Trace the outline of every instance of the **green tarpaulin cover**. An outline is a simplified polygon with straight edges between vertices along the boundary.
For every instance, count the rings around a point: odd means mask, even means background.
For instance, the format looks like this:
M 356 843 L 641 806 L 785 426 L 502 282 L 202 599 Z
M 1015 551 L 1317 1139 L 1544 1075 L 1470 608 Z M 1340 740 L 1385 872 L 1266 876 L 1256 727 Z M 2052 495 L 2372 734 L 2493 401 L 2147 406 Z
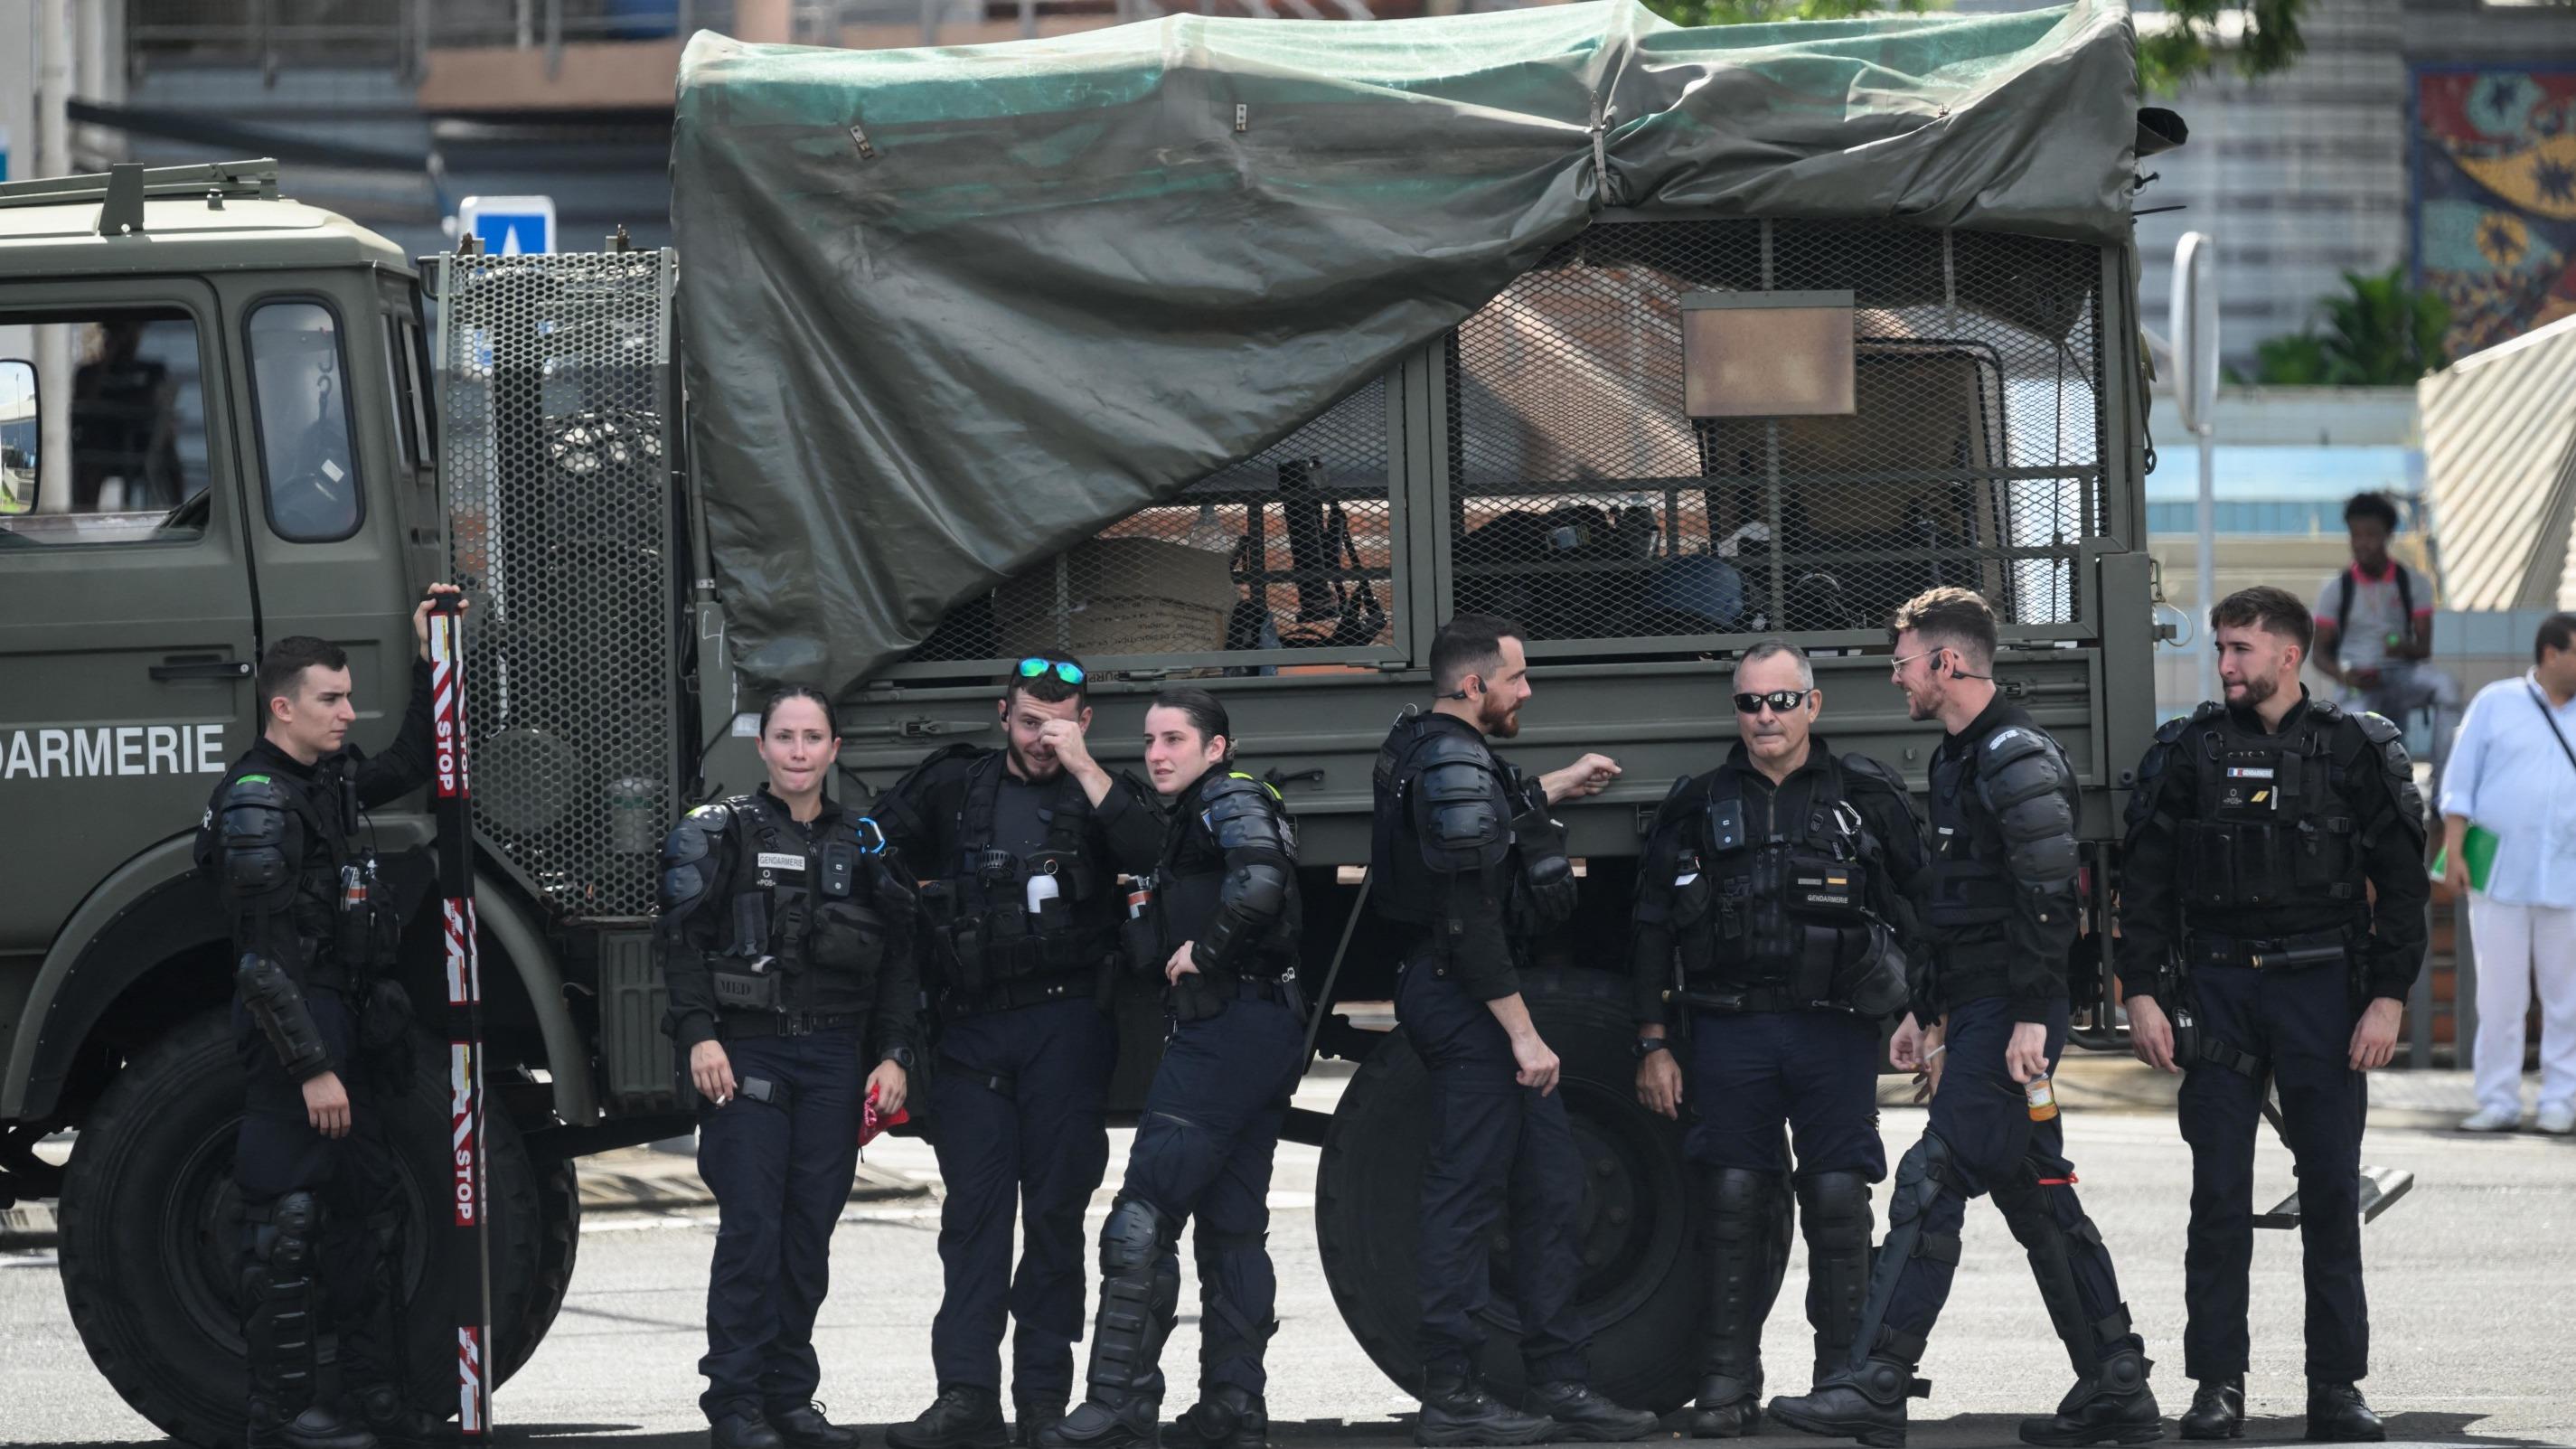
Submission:
M 673 188 L 690 424 L 737 664 L 756 677 L 847 687 L 924 638 L 948 606 L 1278 440 L 1477 308 L 1603 209 L 1772 218 L 1892 219 L 2111 243 L 2129 239 L 2137 108 L 2133 27 L 2121 0 L 2013 14 L 1677 29 L 1628 0 L 1393 22 L 1320 23 L 1181 16 L 1052 39 L 941 49 L 858 51 L 746 44 L 703 32 L 686 48 L 677 97 Z

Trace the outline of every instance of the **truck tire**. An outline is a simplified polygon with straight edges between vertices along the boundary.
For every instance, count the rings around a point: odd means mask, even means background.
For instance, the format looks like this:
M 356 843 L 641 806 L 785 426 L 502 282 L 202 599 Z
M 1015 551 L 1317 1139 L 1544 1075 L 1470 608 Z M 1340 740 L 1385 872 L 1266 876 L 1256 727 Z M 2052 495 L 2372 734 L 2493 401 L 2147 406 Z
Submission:
M 546 1336 L 568 1296 L 576 1260 L 581 1226 L 581 1207 L 574 1161 L 567 1159 L 534 1169 L 538 1211 L 537 1268 L 523 1317 L 516 1333 L 497 1333 L 503 1353 L 499 1377 L 505 1381 L 524 1365 Z
M 126 1403 L 170 1436 L 210 1448 L 241 1444 L 245 1431 L 245 1372 L 238 1312 L 238 1198 L 231 1172 L 241 1097 L 239 1069 L 227 1014 L 217 1011 L 183 1024 L 133 1059 L 108 1087 L 76 1139 L 61 1198 L 60 1268 L 71 1316 L 93 1361 Z M 455 1402 L 453 1315 L 446 1288 L 470 1271 L 431 1207 L 445 1208 L 450 1117 L 445 1074 L 426 1067 L 397 1107 L 395 1152 L 409 1182 L 412 1205 L 402 1268 L 405 1373 L 414 1402 L 452 1409 Z M 552 1318 L 532 1311 L 540 1281 L 542 1196 L 520 1134 L 499 1115 L 486 1124 L 495 1361 L 504 1380 L 534 1349 L 527 1330 Z
M 1667 1413 L 1688 1400 L 1696 1386 L 1696 1333 L 1704 1280 L 1688 1224 L 1688 1194 L 1679 1127 L 1636 1103 L 1628 985 L 1604 973 L 1576 970 L 1524 976 L 1524 995 L 1540 1033 L 1561 1058 L 1561 1083 L 1587 1182 L 1578 1236 L 1584 1264 L 1578 1301 L 1594 1332 L 1590 1360 L 1597 1389 L 1619 1402 Z M 1426 1069 L 1400 1030 L 1376 1048 L 1354 1074 L 1326 1131 L 1318 1175 L 1316 1225 L 1328 1286 L 1354 1337 L 1382 1371 L 1409 1392 L 1419 1391 L 1415 1264 L 1419 1192 L 1425 1153 Z M 1494 1296 L 1485 1316 L 1491 1332 L 1481 1369 L 1500 1393 L 1517 1397 L 1523 1379 L 1505 1233 L 1498 1228 L 1493 1257 Z

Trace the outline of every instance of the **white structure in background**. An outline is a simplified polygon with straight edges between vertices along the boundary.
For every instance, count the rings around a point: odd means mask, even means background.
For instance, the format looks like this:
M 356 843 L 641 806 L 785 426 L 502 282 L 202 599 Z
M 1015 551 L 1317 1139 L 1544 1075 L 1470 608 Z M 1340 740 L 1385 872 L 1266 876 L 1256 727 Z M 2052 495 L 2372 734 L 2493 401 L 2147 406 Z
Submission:
M 2446 605 L 2457 610 L 2576 609 L 2576 398 L 2576 317 L 2568 317 L 2455 363 L 2418 383 L 2427 487 L 2440 534 Z

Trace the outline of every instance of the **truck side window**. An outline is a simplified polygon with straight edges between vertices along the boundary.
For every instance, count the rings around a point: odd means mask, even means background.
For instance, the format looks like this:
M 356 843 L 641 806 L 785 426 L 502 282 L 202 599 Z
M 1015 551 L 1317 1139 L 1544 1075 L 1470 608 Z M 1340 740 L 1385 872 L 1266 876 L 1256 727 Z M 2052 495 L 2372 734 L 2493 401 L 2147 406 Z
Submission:
M 175 308 L 0 315 L 0 549 L 31 545 L 186 542 L 202 536 L 206 525 L 209 471 L 197 330 L 188 313 Z
M 259 304 L 250 312 L 247 333 L 259 451 L 263 466 L 268 521 L 279 537 L 294 542 L 322 542 L 345 538 L 355 532 L 364 510 L 352 437 L 347 369 L 336 317 L 315 300 L 287 300 Z

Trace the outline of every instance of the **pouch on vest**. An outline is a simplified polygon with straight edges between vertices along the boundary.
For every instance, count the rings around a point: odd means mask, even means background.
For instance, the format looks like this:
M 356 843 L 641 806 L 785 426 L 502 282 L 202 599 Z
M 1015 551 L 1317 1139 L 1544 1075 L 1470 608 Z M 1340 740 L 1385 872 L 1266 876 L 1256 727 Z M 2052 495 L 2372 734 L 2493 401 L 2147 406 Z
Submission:
M 884 919 L 854 902 L 845 899 L 828 901 L 815 910 L 809 948 L 810 960 L 814 966 L 868 978 L 882 961 L 887 933 Z
M 1173 984 L 1170 996 L 1170 1008 L 1177 1022 L 1190 1022 L 1209 1019 L 1219 1015 L 1226 1009 L 1225 991 L 1220 989 L 1220 983 L 1213 981 L 1202 972 L 1181 975 Z M 1223 985 L 1230 988 L 1233 981 L 1230 977 Z
M 751 1012 L 774 1012 L 781 1009 L 780 972 L 771 969 L 767 957 L 745 966 L 738 966 L 723 958 L 710 963 L 710 981 L 715 999 L 720 1009 Z
M 1520 889 L 1514 893 L 1520 907 L 1518 924 L 1529 935 L 1551 930 L 1572 917 L 1579 892 L 1568 853 L 1567 833 L 1563 825 L 1549 816 L 1542 798 L 1509 822 L 1519 857 Z
M 1670 917 L 1679 968 L 1686 980 L 1714 970 L 1717 932 L 1709 925 L 1715 898 L 1715 887 L 1698 860 L 1690 860 L 1685 870 L 1676 876 L 1672 890 Z
M 2009 918 L 2012 907 L 2011 889 L 1992 866 L 1973 860 L 1934 861 L 1924 873 L 1924 922 L 1929 927 L 1951 929 L 2003 923 Z

